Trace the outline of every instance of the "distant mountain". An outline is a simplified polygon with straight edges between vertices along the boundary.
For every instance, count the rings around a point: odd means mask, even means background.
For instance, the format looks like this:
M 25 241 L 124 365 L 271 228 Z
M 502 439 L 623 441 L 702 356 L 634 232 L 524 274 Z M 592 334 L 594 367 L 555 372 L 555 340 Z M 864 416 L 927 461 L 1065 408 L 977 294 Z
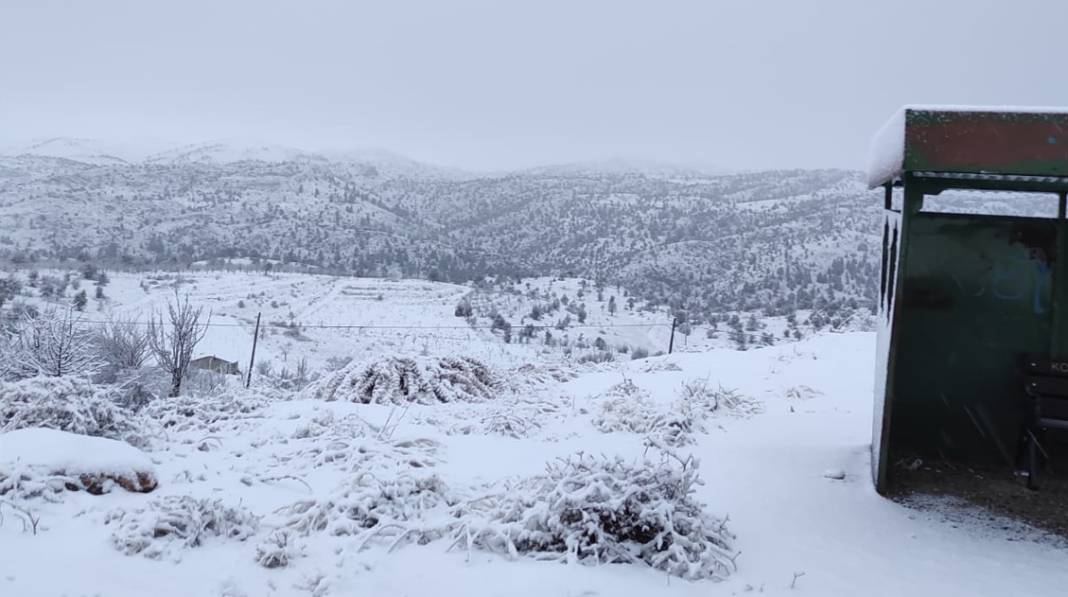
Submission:
M 727 174 L 625 163 L 567 165 L 480 176 L 431 166 L 384 152 L 308 152 L 276 146 L 249 147 L 215 143 L 188 146 L 136 158 L 130 153 L 109 157 L 105 147 L 82 140 L 48 140 L 0 158 L 0 258 L 21 263 L 70 258 L 139 267 L 184 267 L 191 263 L 240 257 L 316 266 L 331 271 L 363 275 L 403 274 L 458 282 L 488 275 L 579 275 L 628 288 L 634 299 L 671 304 L 700 318 L 731 310 L 763 308 L 779 314 L 795 308 L 866 307 L 874 303 L 878 241 L 876 227 L 879 199 L 865 190 L 858 173 L 843 171 L 780 171 Z
M 274 145 L 244 146 L 219 142 L 181 146 L 147 156 L 144 161 L 151 164 L 182 164 L 195 162 L 221 164 L 246 161 L 281 162 L 298 160 L 310 155 L 298 149 Z
M 566 174 L 564 175 L 616 174 L 620 175 L 635 174 L 661 178 L 697 178 L 730 174 L 731 171 L 710 165 L 690 164 L 691 165 L 643 159 L 619 157 L 605 160 L 568 163 L 536 167 L 521 171 L 526 174 L 539 175 Z
M 1 153 L 12 155 L 24 155 L 59 158 L 71 160 L 94 165 L 122 165 L 137 160 L 139 156 L 133 155 L 128 148 L 89 139 L 71 138 L 51 138 L 35 141 L 23 146 L 9 148 Z

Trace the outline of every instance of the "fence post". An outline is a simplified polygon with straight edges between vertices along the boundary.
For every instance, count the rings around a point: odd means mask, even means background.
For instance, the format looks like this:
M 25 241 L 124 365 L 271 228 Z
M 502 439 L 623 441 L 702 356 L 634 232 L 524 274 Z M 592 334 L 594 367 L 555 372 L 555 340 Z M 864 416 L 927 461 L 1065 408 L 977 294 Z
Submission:
M 246 389 L 250 387 L 251 379 L 253 370 L 255 355 L 259 334 L 261 312 L 258 312 L 256 322 L 253 342 L 250 360 L 246 383 Z
M 676 327 L 677 323 L 677 318 L 673 317 L 672 322 L 671 333 L 669 343 L 669 349 L 668 354 L 672 354 Z

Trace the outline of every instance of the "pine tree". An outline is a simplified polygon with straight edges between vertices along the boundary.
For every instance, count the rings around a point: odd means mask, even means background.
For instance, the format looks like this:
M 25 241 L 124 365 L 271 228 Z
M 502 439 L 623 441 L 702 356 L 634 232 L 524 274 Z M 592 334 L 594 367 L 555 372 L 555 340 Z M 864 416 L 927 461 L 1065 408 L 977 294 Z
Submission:
M 87 305 L 88 299 L 85 290 L 80 290 L 73 298 L 73 305 L 76 311 L 84 311 L 85 306 Z

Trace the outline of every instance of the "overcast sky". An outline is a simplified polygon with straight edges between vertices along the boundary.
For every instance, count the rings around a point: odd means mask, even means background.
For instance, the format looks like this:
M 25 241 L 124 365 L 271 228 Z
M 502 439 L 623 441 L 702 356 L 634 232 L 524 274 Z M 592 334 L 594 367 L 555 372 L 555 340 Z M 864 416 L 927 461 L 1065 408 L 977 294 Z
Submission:
M 238 139 L 316 148 L 385 148 L 426 161 L 478 170 L 616 157 L 633 157 L 744 169 L 784 167 L 862 167 L 870 135 L 903 103 L 1067 105 L 1068 2 L 959 0 L 721 2 L 540 0 L 525 2 L 450 0 L 356 2 L 240 0 L 92 1 L 0 0 L 0 142 L 50 136 L 83 136 L 117 141 Z

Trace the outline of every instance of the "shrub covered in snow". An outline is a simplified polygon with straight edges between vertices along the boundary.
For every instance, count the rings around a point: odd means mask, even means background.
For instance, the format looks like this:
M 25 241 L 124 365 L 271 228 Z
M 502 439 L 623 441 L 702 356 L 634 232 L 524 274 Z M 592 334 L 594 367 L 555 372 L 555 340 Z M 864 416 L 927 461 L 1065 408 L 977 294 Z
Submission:
M 262 412 L 269 402 L 260 394 L 242 390 L 236 390 L 212 394 L 190 394 L 153 401 L 143 411 L 146 417 L 158 422 L 164 429 L 182 432 L 191 430 L 215 432 L 223 428 L 238 428 L 241 424 L 264 417 Z
M 379 441 L 374 438 L 347 438 L 326 435 L 316 438 L 288 442 L 286 449 L 275 452 L 273 468 L 284 470 L 312 468 L 330 466 L 342 471 L 357 473 L 391 471 L 428 468 L 439 463 L 437 442 L 426 438 L 407 439 L 392 441 Z
M 605 398 L 600 404 L 592 422 L 596 428 L 603 432 L 626 432 L 644 434 L 656 442 L 676 447 L 694 443 L 693 434 L 705 431 L 704 421 L 714 416 L 748 416 L 762 412 L 762 406 L 758 401 L 735 390 L 711 386 L 706 378 L 683 383 L 676 401 L 660 407 L 652 401 L 649 394 L 628 380 L 614 386 L 604 394 Z
M 466 523 L 455 526 L 454 546 L 482 548 L 511 556 L 522 554 L 589 564 L 642 562 L 652 567 L 686 579 L 725 579 L 734 569 L 733 536 L 726 528 L 726 520 L 709 515 L 693 496 L 695 486 L 701 483 L 697 475 L 697 462 L 666 453 L 659 459 L 629 463 L 621 458 L 607 459 L 577 454 L 549 465 L 545 474 L 524 481 L 495 496 L 472 503 L 471 515 Z
M 592 422 L 597 429 L 605 433 L 624 432 L 649 435 L 670 446 L 680 446 L 692 443 L 692 433 L 695 429 L 695 420 L 692 413 L 686 410 L 672 409 L 658 409 L 651 399 L 648 393 L 629 380 L 615 385 L 604 394 L 605 398 L 600 404 Z
M 443 512 L 458 501 L 450 493 L 442 480 L 436 476 L 419 477 L 404 475 L 383 481 L 370 474 L 362 474 L 343 485 L 328 499 L 299 501 L 279 511 L 284 517 L 284 527 L 301 534 L 324 533 L 335 536 L 362 535 L 362 546 L 374 539 L 389 539 L 393 548 L 410 540 L 422 544 L 443 537 L 448 531 L 448 521 L 442 521 L 440 516 L 427 516 L 431 512 Z
M 145 443 L 137 424 L 127 411 L 115 405 L 111 396 L 106 390 L 94 385 L 88 378 L 79 376 L 53 377 L 39 376 L 16 382 L 0 384 L 0 432 L 33 427 L 41 427 L 78 434 L 122 440 L 137 445 Z
M 415 402 L 425 404 L 462 401 L 479 401 L 494 398 L 500 386 L 497 377 L 487 365 L 475 359 L 466 357 L 446 357 L 417 359 L 393 357 L 367 364 L 352 363 L 314 384 L 309 390 L 313 397 L 325 400 L 344 400 L 358 403 L 379 404 Z
M 298 427 L 291 435 L 292 439 L 323 438 L 328 441 L 334 439 L 352 439 L 372 436 L 377 430 L 356 414 L 349 414 L 339 418 L 331 409 L 311 415 L 306 422 Z
M 683 383 L 678 393 L 679 397 L 675 409 L 686 412 L 692 412 L 694 416 L 703 418 L 708 416 L 720 414 L 731 416 L 749 416 L 763 412 L 763 407 L 760 402 L 736 390 L 719 386 L 713 387 L 707 378 L 700 378 Z
M 612 387 L 603 394 L 604 399 L 598 407 L 598 411 L 593 420 L 594 426 L 601 431 L 607 433 L 623 431 L 623 432 L 644 433 L 648 431 L 652 422 L 656 417 L 656 411 L 648 393 L 629 380 L 625 381 Z
M 734 569 L 733 536 L 726 528 L 726 520 L 710 515 L 694 497 L 695 486 L 700 485 L 695 459 L 681 459 L 665 449 L 659 457 L 630 462 L 620 458 L 596 458 L 581 453 L 549 464 L 542 475 L 489 487 L 481 496 L 460 495 L 451 490 L 436 476 L 401 476 L 387 479 L 364 473 L 344 484 L 328 498 L 303 500 L 279 510 L 281 528 L 299 535 L 355 536 L 360 549 L 373 542 L 386 545 L 390 550 L 408 543 L 424 544 L 449 536 L 453 547 L 487 550 L 512 557 L 524 556 L 587 564 L 638 563 L 690 580 L 726 578 Z M 260 550 L 258 558 L 277 566 L 289 556 L 276 553 L 291 543 L 292 534 Z
M 567 382 L 576 378 L 578 374 L 572 369 L 561 365 L 553 364 L 540 364 L 528 363 L 512 369 L 508 372 L 508 381 L 514 386 L 530 388 L 547 385 L 554 385 Z
M 303 555 L 303 547 L 295 544 L 294 534 L 287 529 L 281 529 L 272 533 L 258 544 L 256 550 L 256 561 L 265 568 L 275 568 L 286 567 L 295 558 Z
M 244 541 L 257 532 L 260 519 L 243 507 L 232 508 L 225 506 L 219 500 L 197 499 L 187 496 L 168 496 L 152 502 L 146 507 L 130 511 L 118 510 L 111 512 L 106 519 L 106 524 L 115 526 L 111 538 L 113 545 L 127 555 L 140 554 L 153 559 L 159 559 L 177 549 L 185 549 L 198 547 L 211 538 L 217 538 Z
M 530 395 L 512 394 L 491 404 L 460 408 L 445 409 L 417 414 L 408 419 L 414 423 L 436 426 L 448 435 L 492 435 L 515 438 L 531 437 L 539 432 L 551 421 L 565 419 L 568 415 L 566 407 L 566 399 L 562 396 Z

